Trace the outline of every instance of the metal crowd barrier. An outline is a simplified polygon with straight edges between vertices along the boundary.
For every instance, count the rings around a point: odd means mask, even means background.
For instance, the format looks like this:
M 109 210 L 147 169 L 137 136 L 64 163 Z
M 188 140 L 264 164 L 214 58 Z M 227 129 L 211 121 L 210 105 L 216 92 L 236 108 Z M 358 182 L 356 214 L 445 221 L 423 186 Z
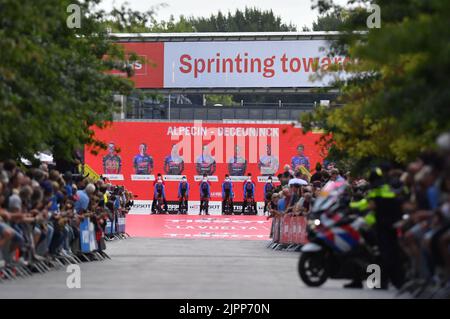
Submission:
M 107 220 L 106 226 L 105 229 L 105 241 L 110 241 L 120 239 L 126 239 L 130 237 L 130 236 L 126 231 L 126 217 L 124 216 L 117 216 L 113 219 Z
M 306 218 L 303 216 L 283 215 L 283 216 L 272 217 L 272 222 L 271 235 L 272 241 L 269 243 L 268 248 L 279 250 L 295 251 L 299 251 L 302 246 L 307 242 Z
M 33 241 L 33 227 L 28 227 L 24 234 L 26 239 L 25 244 L 25 260 L 20 261 L 18 248 L 14 256 L 5 255 L 2 253 L 9 251 L 9 247 L 3 247 L 0 251 L 0 282 L 7 280 L 13 280 L 30 276 L 34 273 L 45 273 L 53 269 L 59 269 L 71 264 L 79 264 L 83 262 L 99 261 L 111 258 L 105 253 L 103 240 L 124 239 L 130 237 L 125 231 L 126 221 L 124 216 L 117 217 L 114 222 L 109 221 L 103 236 L 96 234 L 94 225 L 90 218 L 86 218 L 80 223 L 79 234 L 79 239 L 71 242 L 71 253 L 59 253 L 55 255 L 49 255 L 46 258 L 35 255 L 33 251 L 48 252 L 49 244 L 46 240 L 41 242 L 36 246 Z M 74 229 L 65 229 L 72 231 Z

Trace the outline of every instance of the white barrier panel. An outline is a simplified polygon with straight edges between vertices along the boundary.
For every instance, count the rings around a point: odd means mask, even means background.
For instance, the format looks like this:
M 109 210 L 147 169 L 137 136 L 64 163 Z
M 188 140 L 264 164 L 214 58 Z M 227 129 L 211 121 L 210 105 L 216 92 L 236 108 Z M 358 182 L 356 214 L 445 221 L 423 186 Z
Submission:
M 151 208 L 152 200 L 135 200 L 134 205 L 131 210 L 129 214 L 138 215 L 149 215 L 151 212 Z M 221 215 L 222 209 L 222 201 L 209 201 L 209 214 L 214 215 Z M 188 215 L 198 215 L 200 208 L 200 201 L 189 201 Z M 173 201 L 168 203 L 168 211 L 176 211 L 178 208 L 178 203 L 174 203 Z M 258 215 L 263 215 L 264 202 L 257 202 L 257 207 Z M 241 205 L 235 204 L 235 212 L 239 212 L 243 209 Z

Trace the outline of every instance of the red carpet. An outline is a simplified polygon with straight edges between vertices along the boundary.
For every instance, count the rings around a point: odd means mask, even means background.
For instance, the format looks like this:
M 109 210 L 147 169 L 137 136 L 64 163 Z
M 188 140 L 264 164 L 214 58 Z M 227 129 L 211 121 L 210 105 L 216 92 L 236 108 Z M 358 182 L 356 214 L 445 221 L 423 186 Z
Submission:
M 262 216 L 208 216 L 176 215 L 130 215 L 127 216 L 126 225 L 126 230 L 129 235 L 136 237 L 161 238 L 180 238 L 211 239 L 268 240 L 270 235 L 271 221 Z

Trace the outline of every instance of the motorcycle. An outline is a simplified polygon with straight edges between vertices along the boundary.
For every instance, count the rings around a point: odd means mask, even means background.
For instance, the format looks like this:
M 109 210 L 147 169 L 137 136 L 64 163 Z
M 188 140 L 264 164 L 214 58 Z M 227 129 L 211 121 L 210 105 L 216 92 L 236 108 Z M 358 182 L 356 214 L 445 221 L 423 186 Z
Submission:
M 328 278 L 335 279 L 357 279 L 363 280 L 368 277 L 367 267 L 372 264 L 379 264 L 380 256 L 376 245 L 370 244 L 370 236 L 363 218 L 355 214 L 347 214 L 348 200 L 341 198 L 345 196 L 345 189 L 339 189 L 332 194 L 317 200 L 307 222 L 307 234 L 309 242 L 302 247 L 298 266 L 298 270 L 301 280 L 310 287 L 318 287 L 324 284 Z

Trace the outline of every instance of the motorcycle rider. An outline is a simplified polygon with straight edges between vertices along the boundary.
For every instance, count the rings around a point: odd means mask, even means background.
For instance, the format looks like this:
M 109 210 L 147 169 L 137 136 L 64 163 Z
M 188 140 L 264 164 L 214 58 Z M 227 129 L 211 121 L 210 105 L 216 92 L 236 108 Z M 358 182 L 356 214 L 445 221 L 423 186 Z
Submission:
M 183 176 L 181 181 L 180 181 L 178 189 L 179 207 L 179 212 L 183 211 L 182 210 L 182 206 L 183 200 L 185 201 L 186 209 L 187 210 L 188 206 L 189 188 L 189 184 L 187 181 L 186 176 Z M 187 215 L 187 211 L 185 212 Z
M 203 210 L 204 210 L 206 215 L 209 215 L 208 210 L 209 206 L 210 192 L 210 184 L 208 180 L 207 181 L 207 176 L 205 173 L 202 180 L 200 184 L 200 210 L 199 215 L 201 215 Z
M 247 206 L 247 200 L 251 199 L 255 214 L 256 212 L 257 214 L 257 210 L 255 198 L 255 185 L 252 180 L 252 176 L 251 173 L 248 173 L 248 177 L 243 186 L 244 194 L 243 198 L 243 202 L 242 215 L 243 215 Z
M 233 200 L 234 196 L 233 189 L 233 185 L 228 174 L 225 175 L 225 180 L 222 185 L 222 215 L 224 215 L 225 211 L 225 205 L 228 200 L 230 201 L 231 210 L 230 214 L 233 214 Z
M 374 246 L 376 243 L 376 239 L 372 230 L 370 227 L 375 223 L 375 217 L 373 211 L 371 211 L 369 207 L 369 203 L 366 197 L 367 183 L 363 183 L 365 184 L 357 185 L 353 191 L 352 201 L 349 203 L 348 214 L 352 214 L 360 216 L 364 218 L 364 221 L 368 228 L 361 235 L 370 246 Z M 342 286 L 345 288 L 354 288 L 363 289 L 363 277 L 358 266 L 350 263 L 348 267 L 354 267 L 353 275 L 354 274 L 351 282 Z

